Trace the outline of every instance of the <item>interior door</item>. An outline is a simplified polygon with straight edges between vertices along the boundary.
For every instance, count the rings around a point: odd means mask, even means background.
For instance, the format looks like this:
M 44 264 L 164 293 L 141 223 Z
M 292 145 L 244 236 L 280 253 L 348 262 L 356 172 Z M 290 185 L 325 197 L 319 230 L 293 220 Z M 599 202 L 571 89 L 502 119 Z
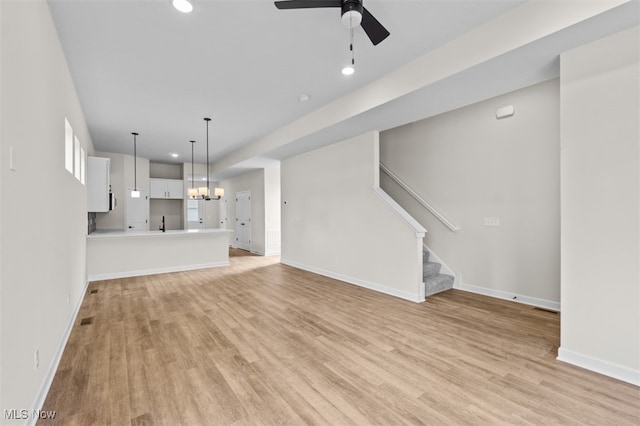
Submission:
M 251 192 L 249 191 L 236 192 L 236 247 L 245 250 L 250 250 L 251 224 Z
M 203 211 L 204 204 L 204 200 L 200 199 L 187 199 L 187 229 L 204 229 L 204 209 Z
M 140 198 L 131 198 L 131 189 L 127 191 L 126 208 L 127 226 L 126 231 L 148 231 L 149 207 L 149 203 L 148 190 L 137 189 L 140 193 Z

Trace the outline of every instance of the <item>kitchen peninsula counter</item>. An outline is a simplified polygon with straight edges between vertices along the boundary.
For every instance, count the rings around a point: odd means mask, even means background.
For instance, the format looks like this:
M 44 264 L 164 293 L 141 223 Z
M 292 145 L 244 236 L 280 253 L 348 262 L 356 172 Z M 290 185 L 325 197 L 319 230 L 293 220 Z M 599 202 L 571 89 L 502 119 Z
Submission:
M 229 266 L 228 250 L 229 246 L 229 235 L 234 231 L 220 228 L 198 230 L 142 231 L 97 230 L 87 236 L 87 265 L 89 281 L 119 278 L 224 266 Z

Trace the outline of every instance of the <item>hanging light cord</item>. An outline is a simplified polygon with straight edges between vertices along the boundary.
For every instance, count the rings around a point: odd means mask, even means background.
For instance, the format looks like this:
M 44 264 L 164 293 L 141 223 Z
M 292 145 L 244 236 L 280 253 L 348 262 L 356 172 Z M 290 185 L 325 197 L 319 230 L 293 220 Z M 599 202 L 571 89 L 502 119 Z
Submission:
M 351 63 L 353 67 L 355 66 L 354 51 L 354 46 L 353 48 L 354 40 L 354 31 L 352 21 L 352 16 L 351 13 L 349 17 L 350 19 L 350 45 L 351 59 Z
M 136 149 L 137 143 L 136 138 L 138 134 L 138 133 L 133 132 L 134 138 L 134 191 L 137 191 L 137 153 Z
M 192 184 L 191 186 L 193 190 L 194 188 L 194 147 L 195 141 L 191 140 L 193 141 L 190 141 L 192 146 L 191 145 L 192 155 Z
M 207 197 L 210 197 L 210 192 L 209 194 L 210 189 L 209 174 L 209 124 L 210 118 L 203 118 L 206 122 L 206 141 L 207 145 L 206 149 L 207 163 Z

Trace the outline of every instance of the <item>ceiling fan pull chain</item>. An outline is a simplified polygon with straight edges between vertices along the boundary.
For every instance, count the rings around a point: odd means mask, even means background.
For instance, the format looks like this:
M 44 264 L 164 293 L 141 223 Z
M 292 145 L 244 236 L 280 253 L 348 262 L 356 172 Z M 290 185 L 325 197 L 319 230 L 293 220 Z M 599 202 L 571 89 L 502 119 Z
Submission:
M 353 67 L 355 65 L 354 52 L 353 42 L 354 38 L 354 31 L 352 26 L 350 29 L 350 45 L 351 59 L 351 63 Z

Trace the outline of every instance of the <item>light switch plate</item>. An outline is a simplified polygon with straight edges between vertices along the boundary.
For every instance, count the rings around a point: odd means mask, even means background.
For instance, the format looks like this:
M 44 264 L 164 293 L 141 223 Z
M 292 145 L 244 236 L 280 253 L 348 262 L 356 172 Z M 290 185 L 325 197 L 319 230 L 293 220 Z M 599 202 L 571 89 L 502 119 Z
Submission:
M 16 171 L 14 159 L 14 150 L 13 146 L 9 146 L 9 170 L 12 171 Z

